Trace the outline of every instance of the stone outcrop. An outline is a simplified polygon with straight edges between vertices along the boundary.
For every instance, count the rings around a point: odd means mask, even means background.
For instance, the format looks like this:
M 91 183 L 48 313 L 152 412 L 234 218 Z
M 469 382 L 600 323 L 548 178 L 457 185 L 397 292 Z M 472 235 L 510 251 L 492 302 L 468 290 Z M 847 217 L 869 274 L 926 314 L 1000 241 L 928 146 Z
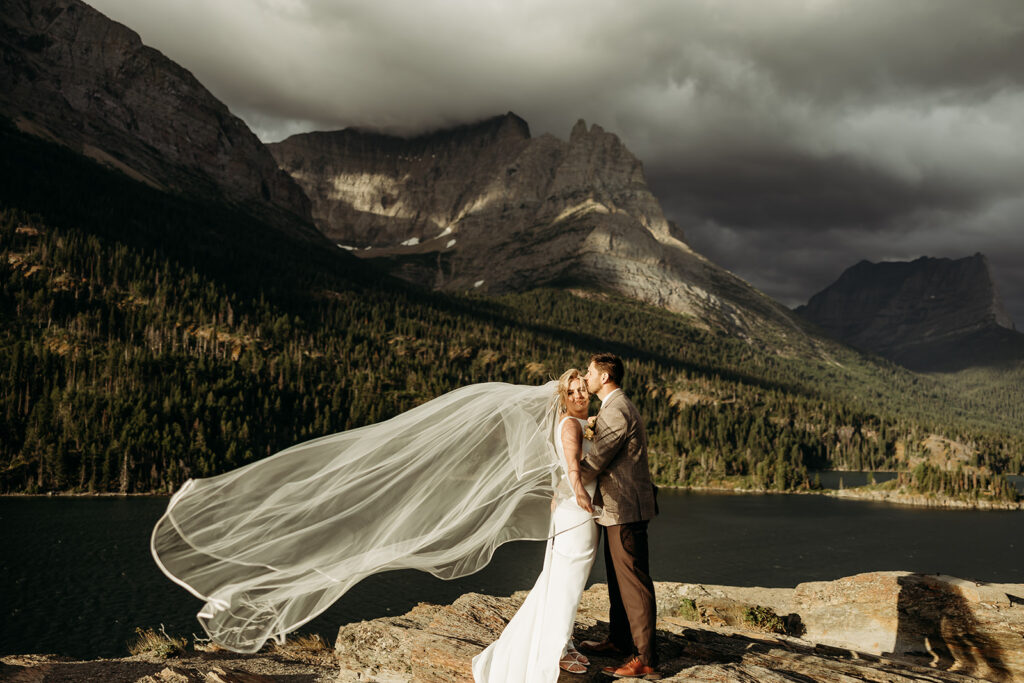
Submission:
M 874 352 L 915 369 L 956 369 L 963 366 L 1024 359 L 1024 335 L 1017 333 L 998 296 L 986 258 L 980 254 L 957 260 L 923 257 L 911 262 L 859 263 L 845 271 L 837 281 L 812 297 L 807 305 L 796 308 L 797 312 L 818 325 L 831 336 L 861 349 Z
M 924 683 L 992 681 L 1010 683 L 1024 681 L 1024 584 L 984 584 L 948 577 L 896 572 L 874 572 L 831 581 L 803 583 L 794 588 L 737 587 L 657 582 L 660 670 L 666 681 L 789 683 L 793 681 L 837 682 Z M 300 639 L 247 656 L 217 651 L 192 652 L 167 659 L 143 655 L 116 660 L 72 661 L 50 656 L 9 656 L 0 658 L 0 679 L 15 681 L 92 681 L 146 683 L 193 682 L 258 683 L 274 680 L 399 683 L 451 683 L 472 681 L 471 659 L 498 636 L 526 597 L 525 590 L 506 598 L 467 593 L 450 605 L 421 604 L 406 614 L 341 626 L 333 652 Z M 606 585 L 596 584 L 583 594 L 574 631 L 575 639 L 602 638 L 607 630 L 608 599 Z M 587 675 L 562 674 L 559 681 L 608 681 L 600 667 L 620 662 L 615 658 L 593 657 Z M 751 613 L 780 617 L 771 629 Z
M 1024 585 L 985 585 L 958 579 L 897 572 L 879 572 L 832 581 L 801 584 L 794 589 L 741 588 L 658 582 L 658 635 L 664 681 L 876 681 L 880 682 L 941 681 L 1024 681 Z M 469 593 L 447 606 L 420 604 L 407 615 L 342 626 L 335 642 L 341 681 L 420 681 L 440 683 L 471 680 L 470 658 L 498 636 L 526 595 L 523 591 L 505 599 Z M 607 632 L 607 587 L 599 584 L 584 592 L 574 633 L 577 639 L 601 637 Z M 769 633 L 744 615 L 754 606 L 768 607 L 782 618 L 784 633 Z M 616 660 L 593 656 L 589 673 L 582 676 L 563 675 L 563 680 L 606 681 L 599 668 Z
M 959 671 L 992 681 L 1024 680 L 1024 585 L 984 584 L 941 575 L 924 575 L 901 572 L 875 572 L 832 581 L 800 584 L 794 591 L 792 609 L 799 614 L 806 629 L 805 638 L 820 643 L 869 653 L 910 658 L 940 669 Z
M 665 216 L 646 183 L 642 164 L 615 135 L 579 120 L 566 142 L 548 134 L 533 138 L 525 121 L 511 113 L 485 121 L 408 139 L 354 130 L 301 134 L 268 146 L 284 170 L 291 174 L 310 196 L 317 225 L 329 238 L 363 258 L 371 258 L 405 279 L 441 290 L 500 293 L 550 285 L 609 291 L 694 317 L 695 323 L 761 339 L 803 339 L 804 333 L 796 317 L 740 279 L 693 251 Z
M 137 34 L 78 0 L 5 0 L 0 7 L 0 113 L 13 121 L 21 130 L 58 142 L 151 186 L 200 198 L 232 204 L 271 223 L 284 226 L 308 238 L 319 238 L 308 226 L 311 221 L 309 201 L 293 180 L 279 169 L 269 152 L 252 132 L 186 70 L 142 42 Z

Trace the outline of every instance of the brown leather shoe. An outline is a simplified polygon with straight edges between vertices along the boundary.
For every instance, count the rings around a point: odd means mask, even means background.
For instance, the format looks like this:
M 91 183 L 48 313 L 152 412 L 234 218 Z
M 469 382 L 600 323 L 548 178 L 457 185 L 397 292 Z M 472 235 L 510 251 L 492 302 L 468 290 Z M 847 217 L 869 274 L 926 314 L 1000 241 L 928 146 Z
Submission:
M 612 641 L 608 640 L 598 641 L 586 640 L 579 643 L 578 649 L 584 653 L 607 656 L 619 656 L 627 654 L 617 647 Z
M 648 666 L 641 661 L 639 657 L 634 657 L 621 666 L 609 672 L 605 668 L 605 671 L 615 678 L 633 678 L 652 681 L 661 679 L 661 675 L 652 667 Z

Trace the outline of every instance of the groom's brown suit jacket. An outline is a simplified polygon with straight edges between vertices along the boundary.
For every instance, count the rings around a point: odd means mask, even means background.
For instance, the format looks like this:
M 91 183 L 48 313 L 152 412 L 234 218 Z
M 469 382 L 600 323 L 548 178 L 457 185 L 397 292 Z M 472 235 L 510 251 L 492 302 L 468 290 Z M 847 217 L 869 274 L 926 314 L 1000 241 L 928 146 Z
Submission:
M 603 506 L 603 512 L 596 522 L 604 527 L 652 519 L 656 513 L 655 492 L 648 467 L 647 436 L 642 419 L 637 409 L 622 391 L 618 390 L 604 401 L 597 415 L 591 452 L 581 459 L 581 473 L 586 480 L 597 477 L 597 493 L 594 503 Z

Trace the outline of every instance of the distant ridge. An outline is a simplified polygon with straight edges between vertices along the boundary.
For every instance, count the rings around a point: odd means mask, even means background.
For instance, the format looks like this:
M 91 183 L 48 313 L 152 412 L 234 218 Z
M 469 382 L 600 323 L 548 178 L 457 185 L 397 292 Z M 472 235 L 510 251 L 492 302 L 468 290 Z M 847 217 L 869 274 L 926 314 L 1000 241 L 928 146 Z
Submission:
M 960 259 L 922 257 L 914 261 L 873 263 L 862 261 L 846 270 L 837 281 L 812 297 L 807 305 L 796 308 L 797 312 L 821 327 L 830 335 L 855 347 L 875 352 L 913 369 L 922 370 L 953 370 L 965 367 L 997 364 L 1024 359 L 1024 335 L 1018 333 L 1003 306 L 993 281 L 987 259 L 980 253 Z

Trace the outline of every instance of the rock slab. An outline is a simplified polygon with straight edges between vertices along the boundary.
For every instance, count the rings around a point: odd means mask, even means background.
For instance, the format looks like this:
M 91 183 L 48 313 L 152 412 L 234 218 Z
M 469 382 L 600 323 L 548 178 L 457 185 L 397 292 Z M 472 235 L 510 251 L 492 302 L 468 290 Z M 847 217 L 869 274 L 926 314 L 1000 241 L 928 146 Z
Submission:
M 659 604 L 658 635 L 664 681 L 876 681 L 880 682 L 941 681 L 1023 681 L 1024 586 L 983 585 L 948 577 L 936 577 L 900 572 L 877 572 L 832 581 L 802 584 L 795 589 L 738 588 L 668 583 L 656 584 Z M 340 629 L 335 649 L 341 669 L 339 681 L 428 681 L 433 683 L 471 681 L 470 658 L 498 636 L 526 595 L 521 592 L 504 599 L 468 593 L 449 606 L 422 604 L 406 615 L 347 625 Z M 575 628 L 576 640 L 604 637 L 607 625 L 607 589 L 599 583 L 584 592 Z M 743 619 L 745 608 L 757 605 L 770 607 L 786 621 L 788 634 L 765 633 Z M 587 675 L 563 674 L 560 680 L 593 681 L 610 680 L 598 672 L 616 660 L 595 657 Z

